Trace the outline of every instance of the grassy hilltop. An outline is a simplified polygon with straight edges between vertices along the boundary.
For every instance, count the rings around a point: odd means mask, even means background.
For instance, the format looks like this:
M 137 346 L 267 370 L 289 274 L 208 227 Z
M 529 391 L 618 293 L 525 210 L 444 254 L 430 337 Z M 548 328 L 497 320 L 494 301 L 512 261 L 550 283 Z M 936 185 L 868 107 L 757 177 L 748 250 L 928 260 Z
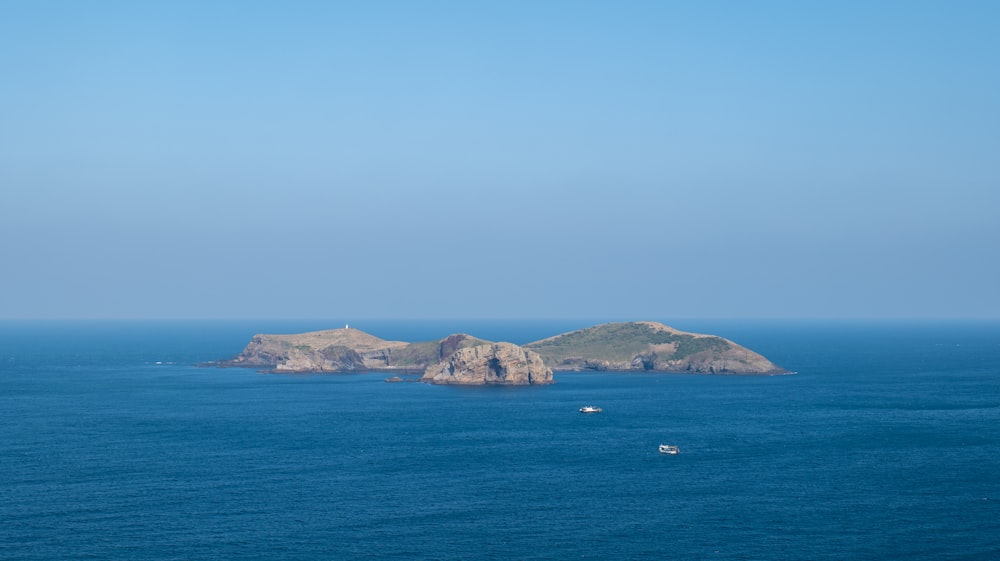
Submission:
M 629 322 L 604 324 L 568 333 L 524 345 L 540 354 L 548 365 L 557 370 L 633 370 L 708 373 L 751 374 L 774 374 L 786 372 L 762 356 L 721 337 L 682 332 L 657 322 Z
M 581 358 L 597 359 L 618 362 L 629 361 L 634 357 L 647 351 L 652 347 L 671 354 L 672 358 L 680 359 L 703 351 L 723 351 L 731 344 L 719 337 L 684 333 L 650 322 L 630 322 L 606 324 L 564 334 L 526 345 L 554 364 Z

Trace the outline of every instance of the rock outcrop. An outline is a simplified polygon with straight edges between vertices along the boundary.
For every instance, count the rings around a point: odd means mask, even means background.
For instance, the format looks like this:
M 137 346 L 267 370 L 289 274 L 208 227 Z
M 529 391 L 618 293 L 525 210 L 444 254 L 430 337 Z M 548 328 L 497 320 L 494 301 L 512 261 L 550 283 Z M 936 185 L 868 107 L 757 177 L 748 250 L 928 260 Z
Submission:
M 457 350 L 445 360 L 427 367 L 421 381 L 434 384 L 507 385 L 548 384 L 553 382 L 552 370 L 546 366 L 538 354 L 510 343 L 491 343 Z

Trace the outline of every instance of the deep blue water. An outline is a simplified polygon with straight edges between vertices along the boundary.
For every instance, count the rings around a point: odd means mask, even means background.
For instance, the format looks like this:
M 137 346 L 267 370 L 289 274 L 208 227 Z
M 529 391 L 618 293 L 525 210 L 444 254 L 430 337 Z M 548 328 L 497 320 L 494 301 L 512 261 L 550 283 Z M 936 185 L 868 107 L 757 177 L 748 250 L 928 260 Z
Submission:
M 235 355 L 255 332 L 290 332 L 334 326 L 327 322 L 0 322 L 0 559 L 709 559 L 984 559 L 1000 557 L 1000 323 L 935 323 L 671 322 L 678 328 L 719 334 L 746 345 L 799 374 L 777 378 L 558 372 L 553 386 L 521 388 L 464 388 L 384 383 L 385 374 L 283 376 L 238 369 L 197 368 L 194 363 Z M 592 322 L 437 322 L 373 322 L 356 326 L 388 339 L 429 340 L 457 331 L 522 343 Z M 670 458 L 655 451 L 660 442 L 680 445 L 682 454 Z M 587 403 L 604 407 L 601 415 L 582 415 L 576 410 Z

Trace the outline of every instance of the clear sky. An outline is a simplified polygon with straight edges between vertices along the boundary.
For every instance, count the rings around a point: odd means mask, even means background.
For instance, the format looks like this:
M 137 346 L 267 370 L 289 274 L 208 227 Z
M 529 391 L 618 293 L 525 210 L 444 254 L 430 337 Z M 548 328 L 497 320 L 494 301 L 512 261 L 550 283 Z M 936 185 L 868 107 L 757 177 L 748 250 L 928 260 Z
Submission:
M 511 2 L 150 2 L 6 1 L 0 14 L 0 318 L 607 318 L 646 319 L 741 317 L 1000 317 L 1000 2 L 769 2 Z

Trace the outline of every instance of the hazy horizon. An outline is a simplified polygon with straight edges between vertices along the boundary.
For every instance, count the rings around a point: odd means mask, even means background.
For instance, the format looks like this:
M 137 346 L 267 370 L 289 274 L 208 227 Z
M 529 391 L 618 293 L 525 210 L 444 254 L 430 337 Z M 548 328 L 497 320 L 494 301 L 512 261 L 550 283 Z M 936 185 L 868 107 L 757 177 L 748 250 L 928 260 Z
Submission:
M 587 319 L 1000 319 L 1000 169 L 1000 77 L 995 73 L 1000 5 L 989 2 L 696 3 L 411 3 L 52 3 L 8 4 L 0 28 L 0 264 L 0 319 Z
M 571 322 L 592 325 L 604 323 L 637 322 L 653 321 L 668 324 L 674 327 L 683 323 L 754 324 L 780 323 L 825 324 L 881 324 L 904 323 L 916 324 L 935 323 L 991 323 L 1000 322 L 1000 317 L 953 316 L 941 317 L 869 316 L 778 317 L 670 316 L 603 317 L 573 316 L 551 317 L 504 316 L 488 317 L 481 316 L 457 317 L 366 317 L 362 316 L 324 317 L 126 317 L 2 317 L 0 322 L 75 323 L 155 322 L 176 323 L 196 322 L 239 323 L 315 324 L 329 326 L 316 329 L 336 329 L 346 325 L 364 331 L 367 324 L 388 323 L 416 324 L 422 322 L 442 324 L 467 322 L 481 324 L 495 322 L 499 324 L 516 323 L 542 323 Z

